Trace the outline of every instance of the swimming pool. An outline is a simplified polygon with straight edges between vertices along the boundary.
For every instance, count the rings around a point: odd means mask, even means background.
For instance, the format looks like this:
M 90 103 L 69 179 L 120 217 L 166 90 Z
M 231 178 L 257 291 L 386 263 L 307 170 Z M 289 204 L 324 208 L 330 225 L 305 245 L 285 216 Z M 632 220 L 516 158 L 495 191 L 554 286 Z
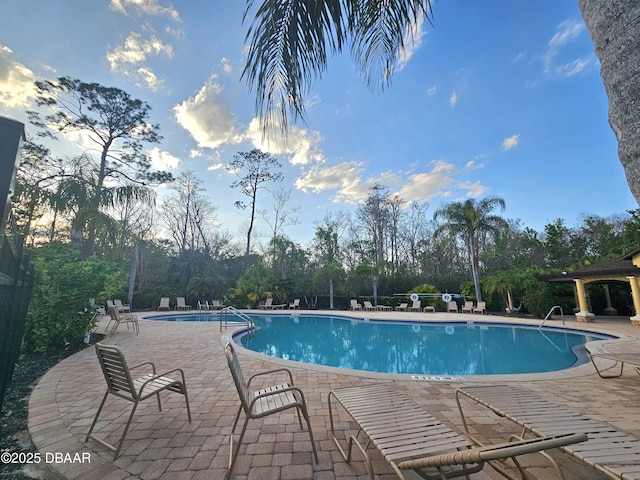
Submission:
M 588 361 L 584 346 L 586 342 L 613 337 L 605 335 L 551 327 L 541 329 L 520 325 L 472 322 L 444 323 L 415 323 L 395 321 L 366 321 L 336 316 L 314 315 L 251 315 L 257 328 L 252 334 L 241 332 L 235 339 L 246 348 L 269 356 L 306 363 L 375 372 L 421 375 L 475 375 L 541 373 L 565 369 Z

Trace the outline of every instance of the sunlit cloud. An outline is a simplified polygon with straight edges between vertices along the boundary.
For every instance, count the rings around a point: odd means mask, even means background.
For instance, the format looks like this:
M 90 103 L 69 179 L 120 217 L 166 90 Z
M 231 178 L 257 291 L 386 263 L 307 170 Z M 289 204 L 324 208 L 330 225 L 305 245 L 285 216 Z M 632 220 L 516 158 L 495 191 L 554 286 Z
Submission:
M 173 58 L 173 50 L 172 46 L 164 43 L 154 35 L 149 40 L 143 40 L 140 34 L 132 31 L 126 39 L 123 45 L 115 48 L 106 55 L 112 71 L 123 74 L 128 77 L 133 79 L 138 82 L 138 86 L 146 87 L 153 91 L 157 91 L 161 86 L 161 82 L 151 69 L 144 64 L 150 55 L 164 55 L 169 58 Z
M 156 147 L 155 147 L 149 151 L 150 162 L 152 167 L 157 170 L 162 171 L 170 170 L 174 170 L 178 168 L 181 162 L 181 160 L 168 152 L 162 151 Z
M 457 102 L 458 98 L 456 91 L 453 91 L 450 97 L 449 102 L 451 106 L 455 106 Z
M 408 182 L 397 191 L 399 197 L 408 202 L 426 203 L 435 197 L 442 195 L 449 186 L 453 185 L 455 181 L 454 176 L 456 169 L 454 164 L 440 160 L 430 163 L 431 170 L 424 172 L 416 173 L 409 176 Z
M 436 94 L 437 90 L 437 86 L 435 85 L 430 87 L 427 90 L 427 95 L 432 96 Z
M 461 182 L 456 186 L 461 190 L 467 191 L 465 196 L 475 198 L 483 196 L 487 190 L 486 186 L 481 185 L 479 181 L 471 183 L 472 182 Z
M 177 11 L 170 6 L 168 7 L 164 7 L 159 4 L 157 0 L 111 0 L 109 6 L 110 9 L 128 16 L 131 9 L 135 10 L 140 13 L 148 15 L 166 15 L 176 21 L 180 21 L 180 17 Z
M 196 142 L 199 148 L 207 148 L 214 149 L 225 143 L 237 143 L 237 133 L 234 125 L 236 118 L 224 101 L 223 86 L 211 80 L 201 88 L 197 94 L 177 105 L 173 108 L 175 119 L 192 137 Z
M 368 187 L 362 186 L 360 178 L 364 171 L 363 165 L 359 162 L 343 162 L 333 165 L 318 164 L 313 166 L 309 169 L 299 178 L 295 182 L 295 187 L 305 192 L 311 192 L 318 193 L 328 190 L 337 190 L 336 199 L 344 200 L 348 203 L 355 203 L 358 199 L 366 197 Z
M 34 85 L 35 75 L 30 69 L 16 61 L 12 57 L 13 51 L 4 45 L 0 45 L 0 104 L 13 108 L 23 107 L 28 105 L 29 97 L 34 94 Z
M 273 155 L 287 155 L 289 163 L 293 165 L 306 165 L 324 162 L 324 155 L 319 146 L 322 138 L 319 132 L 307 129 L 301 129 L 295 126 L 290 126 L 288 133 L 287 138 L 272 135 L 265 139 L 258 118 L 254 118 L 250 123 L 246 130 L 242 135 L 243 139 L 251 142 L 254 147 Z
M 504 151 L 508 151 L 517 146 L 519 142 L 520 134 L 515 134 L 510 137 L 504 139 L 502 143 L 502 147 Z

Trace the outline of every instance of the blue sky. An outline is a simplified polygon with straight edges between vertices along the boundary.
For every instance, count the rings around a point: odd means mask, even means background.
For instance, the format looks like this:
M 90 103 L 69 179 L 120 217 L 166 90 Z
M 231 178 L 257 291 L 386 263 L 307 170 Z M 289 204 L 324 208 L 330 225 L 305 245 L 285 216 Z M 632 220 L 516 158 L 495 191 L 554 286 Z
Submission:
M 150 150 L 155 167 L 177 173 L 191 169 L 203 182 L 222 224 L 241 239 L 246 215 L 235 210 L 236 192 L 229 187 L 234 178 L 221 167 L 240 151 L 260 148 L 282 161 L 286 181 L 281 185 L 292 190 L 288 208 L 300 207 L 299 223 L 285 232 L 304 244 L 313 237 L 314 223 L 330 211 L 355 209 L 375 183 L 382 184 L 408 201 L 429 202 L 429 214 L 445 202 L 496 195 L 506 200 L 505 216 L 537 230 L 560 216 L 572 227 L 584 213 L 606 216 L 637 208 L 617 156 L 617 143 L 607 121 L 607 101 L 589 34 L 581 18 L 577 0 L 529 2 L 437 0 L 433 6 L 433 26 L 426 21 L 415 27 L 419 35 L 400 60 L 391 87 L 381 91 L 368 89 L 347 52 L 330 60 L 329 69 L 308 95 L 308 123 L 291 127 L 288 145 L 263 144 L 255 118 L 254 97 L 240 77 L 246 56 L 245 27 L 241 23 L 244 1 L 196 1 L 168 3 L 164 0 L 114 0 L 94 1 L 0 0 L 0 115 L 25 121 L 34 79 L 65 76 L 120 88 L 152 105 L 152 122 L 160 124 L 164 141 Z M 269 210 L 272 198 L 267 193 L 259 199 L 258 208 Z M 266 223 L 256 228 L 268 232 Z

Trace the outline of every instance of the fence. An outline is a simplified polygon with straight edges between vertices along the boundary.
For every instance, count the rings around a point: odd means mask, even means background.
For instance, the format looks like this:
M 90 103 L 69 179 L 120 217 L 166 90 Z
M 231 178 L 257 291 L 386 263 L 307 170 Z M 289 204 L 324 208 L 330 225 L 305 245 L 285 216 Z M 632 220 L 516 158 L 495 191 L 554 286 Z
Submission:
M 11 379 L 15 364 L 19 356 L 25 328 L 27 311 L 33 285 L 34 273 L 33 266 L 28 257 L 23 252 L 23 236 L 14 234 L 0 234 L 0 332 L 2 332 L 0 336 L 0 409 L 1 411 L 5 393 Z

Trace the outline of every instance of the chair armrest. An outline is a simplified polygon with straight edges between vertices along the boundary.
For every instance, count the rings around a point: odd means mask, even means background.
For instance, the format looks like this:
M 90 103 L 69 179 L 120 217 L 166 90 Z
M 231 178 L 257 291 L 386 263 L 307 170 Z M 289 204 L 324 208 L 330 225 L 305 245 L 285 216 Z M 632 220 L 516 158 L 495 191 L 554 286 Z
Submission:
M 253 375 L 248 379 L 247 383 L 247 387 L 249 387 L 251 383 L 256 377 L 268 375 L 280 372 L 286 372 L 288 376 L 290 384 L 292 385 L 294 384 L 292 374 L 290 370 L 286 368 L 278 368 L 280 369 L 276 369 L 258 373 Z
M 129 370 L 133 370 L 139 367 L 147 365 L 151 365 L 153 374 L 155 375 L 156 373 L 156 368 L 154 363 L 149 361 L 147 362 L 145 362 L 129 367 Z

